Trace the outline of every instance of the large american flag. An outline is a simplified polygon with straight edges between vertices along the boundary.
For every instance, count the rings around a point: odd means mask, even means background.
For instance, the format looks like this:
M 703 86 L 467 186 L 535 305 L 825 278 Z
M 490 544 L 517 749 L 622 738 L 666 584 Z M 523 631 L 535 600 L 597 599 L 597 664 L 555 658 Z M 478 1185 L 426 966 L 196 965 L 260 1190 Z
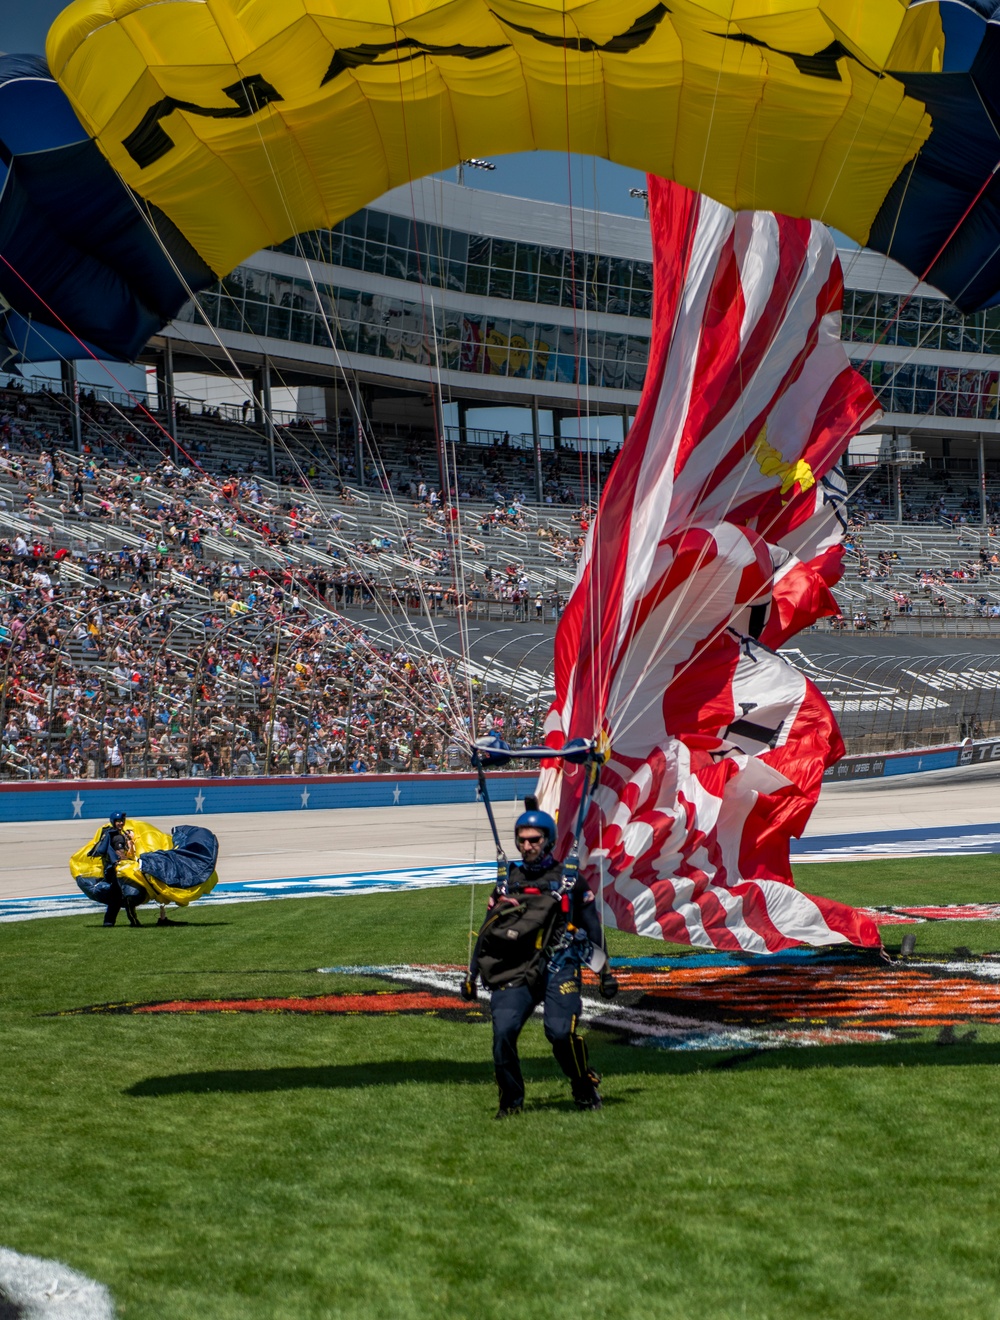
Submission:
M 863 913 L 795 890 L 789 865 L 789 838 L 802 832 L 819 793 L 823 770 L 844 752 L 834 716 L 814 685 L 771 649 L 835 606 L 829 588 L 840 575 L 841 490 L 832 471 L 852 436 L 878 412 L 871 390 L 850 365 L 839 339 L 843 279 L 832 238 L 820 224 L 759 213 L 735 213 L 684 188 L 650 178 L 650 207 L 654 246 L 655 306 L 649 369 L 637 416 L 608 481 L 556 639 L 556 697 L 545 728 L 548 742 L 599 736 L 611 753 L 585 817 L 580 846 L 585 875 L 602 896 L 607 922 L 624 930 L 702 946 L 767 953 L 800 943 L 879 944 L 877 928 Z M 543 771 L 539 787 L 544 806 L 558 810 L 561 851 L 569 849 L 585 770 L 552 764 Z

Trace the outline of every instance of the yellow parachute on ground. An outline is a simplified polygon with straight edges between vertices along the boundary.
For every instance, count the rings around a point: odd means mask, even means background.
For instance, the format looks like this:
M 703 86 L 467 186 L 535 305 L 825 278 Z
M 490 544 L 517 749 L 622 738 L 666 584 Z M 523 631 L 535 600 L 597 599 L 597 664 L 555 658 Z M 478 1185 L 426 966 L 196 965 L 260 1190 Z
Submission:
M 910 93 L 895 71 L 930 75 L 941 71 L 945 39 L 938 2 L 911 7 L 901 0 L 669 0 L 343 0 L 76 0 L 55 21 L 46 44 L 50 68 L 111 164 L 140 195 L 162 207 L 215 272 L 226 273 L 252 252 L 296 233 L 337 222 L 394 186 L 483 154 L 545 149 L 597 155 L 670 178 L 737 209 L 767 209 L 825 220 L 864 242 L 888 192 L 932 132 L 924 96 Z
M 136 887 L 151 899 L 163 905 L 170 903 L 186 906 L 212 889 L 219 880 L 215 865 L 218 853 L 218 840 L 213 833 L 199 826 L 176 826 L 169 835 L 144 821 L 127 819 L 121 828 L 133 843 L 128 858 L 117 862 L 116 870 L 119 881 Z M 113 827 L 102 824 L 89 842 L 71 856 L 69 864 L 71 875 L 81 889 L 97 902 L 108 902 L 104 892 L 105 880 L 104 851 Z

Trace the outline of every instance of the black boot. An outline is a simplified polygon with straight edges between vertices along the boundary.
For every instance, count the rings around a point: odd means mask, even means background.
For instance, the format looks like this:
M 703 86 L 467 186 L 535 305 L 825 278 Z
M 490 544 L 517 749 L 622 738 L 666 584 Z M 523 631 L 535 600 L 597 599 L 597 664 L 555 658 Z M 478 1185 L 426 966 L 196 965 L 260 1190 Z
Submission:
M 114 927 L 119 913 L 121 909 L 121 905 L 117 902 L 107 904 L 106 912 L 103 923 L 103 927 Z
M 573 1084 L 573 1097 L 577 1108 L 581 1110 L 599 1110 L 603 1108 L 603 1103 L 598 1088 L 602 1077 L 592 1069 L 588 1069 L 584 1076 Z
M 128 920 L 131 927 L 140 927 L 142 923 L 139 921 L 134 903 L 125 902 L 125 909 Z
M 522 1114 L 524 1105 L 519 1103 L 507 1106 L 501 1103 L 501 1105 L 494 1117 L 497 1120 L 502 1120 Z

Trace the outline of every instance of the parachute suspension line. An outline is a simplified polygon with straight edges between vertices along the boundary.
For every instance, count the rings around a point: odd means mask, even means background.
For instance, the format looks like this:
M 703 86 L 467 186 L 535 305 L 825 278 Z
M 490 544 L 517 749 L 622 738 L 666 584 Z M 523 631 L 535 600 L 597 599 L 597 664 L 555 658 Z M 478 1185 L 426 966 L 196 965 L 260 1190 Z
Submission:
M 107 363 L 103 363 L 89 347 L 15 268 L 1 252 L 0 260 L 29 291 L 61 327 L 84 349 L 85 355 L 104 369 L 123 394 L 132 399 L 135 405 L 172 444 L 176 443 L 166 430 L 142 402 L 140 398 L 132 393 L 114 374 Z M 205 471 L 200 464 L 180 446 L 176 446 L 198 471 Z
M 141 400 L 119 382 L 105 362 L 103 364 L 94 354 L 90 354 L 94 361 L 103 366 L 111 378 L 128 397 L 134 399 L 136 405 L 154 424 L 168 439 L 172 444 L 175 443 L 174 438 L 169 435 L 156 419 L 142 403 Z M 185 457 L 189 458 L 193 465 L 199 469 L 213 486 L 218 486 L 219 484 L 210 474 L 206 473 L 199 463 L 194 459 L 178 444 L 176 447 Z M 128 419 L 119 407 L 111 401 L 108 401 L 113 408 L 127 425 L 135 427 L 134 421 Z M 364 638 L 355 637 L 355 640 L 363 640 L 363 644 L 367 646 L 372 653 L 377 656 L 377 650 L 371 642 Z M 173 457 L 169 452 L 159 448 L 150 438 L 139 432 L 147 441 L 154 443 L 154 447 L 158 448 L 160 453 L 167 458 Z M 87 346 L 68 326 L 64 326 L 67 332 L 80 343 L 82 347 L 86 350 Z M 405 688 L 400 687 L 404 700 L 408 697 Z M 278 630 L 280 634 L 282 624 L 278 623 Z M 16 271 L 15 272 L 18 278 L 22 278 Z M 51 309 L 47 308 L 52 315 Z M 39 299 L 44 305 L 44 301 Z M 398 681 L 392 676 L 394 681 Z M 0 259 L 5 260 L 1 256 Z
M 998 159 L 974 196 L 920 277 L 920 284 L 926 280 L 949 244 L 983 195 L 990 184 L 1000 171 L 1000 159 Z M 908 306 L 915 293 L 915 287 L 900 307 L 898 315 Z M 981 263 L 978 273 L 986 263 Z M 970 278 L 965 287 L 972 283 Z
M 707 547 L 699 552 L 696 564 L 681 588 L 678 598 L 663 625 L 640 675 L 622 701 L 615 705 L 609 713 L 613 718 L 626 712 L 655 661 L 663 642 L 668 635 L 678 612 L 684 604 L 698 572 L 705 562 L 708 551 Z M 764 364 L 766 353 L 747 382 L 740 366 L 741 402 L 740 411 L 728 430 L 728 438 L 732 438 L 738 421 L 742 432 L 746 434 L 746 393 Z M 750 474 L 750 465 L 744 461 L 740 477 L 729 497 L 722 515 L 723 520 L 731 510 L 738 497 L 744 482 Z M 716 629 L 697 652 L 699 657 L 709 643 L 742 612 L 744 606 L 740 605 L 721 628 Z M 789 373 L 799 370 L 811 348 L 808 341 L 800 350 L 789 369 Z M 652 707 L 648 702 L 644 709 L 617 733 L 624 734 Z M 783 312 L 787 312 L 799 289 L 798 281 L 785 300 Z M 724 574 L 721 580 L 724 584 L 738 576 L 742 569 L 732 568 Z M 705 495 L 709 478 L 707 474 L 695 503 L 695 507 Z M 634 632 L 630 637 L 624 652 L 625 657 L 631 654 L 634 641 Z M 767 529 L 758 529 L 758 534 L 763 535 Z M 685 666 L 674 675 L 674 682 Z
M 744 607 L 740 606 L 731 614 L 729 618 L 695 649 L 686 661 L 677 668 L 670 680 L 671 684 L 677 681 L 698 661 L 717 636 L 729 629 Z M 647 702 L 618 733 L 623 735 L 636 725 L 653 707 L 663 694 L 658 694 Z M 630 708 L 634 693 L 641 685 L 648 672 L 648 665 L 635 683 L 633 691 L 617 709 L 618 713 L 624 714 Z M 874 469 L 859 484 L 855 489 L 860 489 L 874 476 Z M 773 524 L 767 524 L 759 533 L 765 537 Z M 665 629 L 653 649 L 654 655 L 665 634 Z
M 569 44 L 566 7 L 564 2 L 561 10 L 564 83 L 564 117 L 569 228 L 569 248 L 572 267 L 570 285 L 571 297 L 574 371 L 574 385 L 578 438 L 582 425 L 582 403 L 580 387 L 581 363 L 580 336 L 578 321 L 578 303 L 580 283 L 577 277 L 578 255 L 575 242 L 575 214 L 572 167 L 572 121 L 569 86 L 568 55 Z M 584 497 L 582 454 L 578 454 L 578 476 L 581 505 Z M 561 436 L 556 436 L 554 443 L 561 443 Z M 584 275 L 586 268 L 586 258 L 584 253 Z
M 599 562 L 604 523 L 597 517 L 600 499 L 600 446 L 598 446 L 596 462 L 597 470 L 596 488 L 591 483 L 593 479 L 593 457 L 588 435 L 587 455 L 588 459 L 588 488 L 587 492 L 588 526 L 586 535 L 592 537 L 592 554 Z M 598 693 L 604 682 L 604 665 L 605 661 L 602 629 L 596 624 L 595 611 L 590 609 L 590 650 L 594 660 L 592 669 L 591 700 L 594 711 L 598 712 Z M 596 158 L 593 158 L 592 177 L 595 203 L 594 207 L 596 236 L 595 247 L 600 250 L 600 236 L 599 225 L 600 211 L 598 203 L 597 166 Z M 590 734 L 595 741 L 600 735 L 603 721 L 598 714 Z M 596 586 L 591 576 L 591 600 L 596 599 Z M 625 434 L 623 420 L 623 447 Z
M 569 249 L 573 266 L 570 283 L 571 296 L 574 371 L 576 405 L 581 508 L 585 499 L 582 462 L 582 443 L 581 350 L 578 311 L 580 290 L 586 275 L 586 254 L 582 254 L 584 262 L 583 282 L 577 278 L 578 257 L 575 240 L 575 212 L 572 164 L 572 117 L 570 101 L 570 82 L 568 62 L 569 44 L 567 26 L 567 12 L 565 2 L 561 10 L 564 89 L 564 127 L 565 131 L 569 229 Z M 595 652 L 600 631 L 596 626 L 596 584 L 592 573 L 588 585 L 591 655 Z M 591 667 L 591 697 L 593 708 L 597 709 L 599 674 Z M 588 536 L 596 537 L 596 519 L 592 519 L 593 530 L 588 527 Z M 559 445 L 562 437 L 556 436 L 553 443 Z M 592 732 L 595 738 L 598 732 L 596 727 Z
M 821 215 L 825 213 L 837 189 L 848 160 L 862 128 L 866 122 L 877 90 L 882 80 L 878 77 L 874 77 L 871 82 L 870 94 L 860 113 L 856 117 L 854 132 L 849 143 L 844 149 L 840 165 L 830 184 L 826 200 L 820 209 Z M 882 133 L 878 141 L 882 142 L 892 126 L 892 119 L 887 117 L 882 123 Z M 916 139 L 916 132 L 910 139 L 916 153 L 921 145 Z
M 866 365 L 870 362 L 875 350 L 884 343 L 886 337 L 908 307 L 921 283 L 925 282 L 940 258 L 1000 170 L 1000 159 L 994 165 L 956 223 L 923 272 L 914 282 L 909 292 L 899 304 L 893 316 L 889 318 L 861 361 Z M 916 151 L 911 161 L 894 220 L 889 247 L 890 252 L 915 168 L 918 155 Z M 892 364 L 893 369 L 889 384 L 894 381 L 903 367 L 909 365 L 914 355 L 924 345 L 922 336 L 902 361 Z M 958 297 L 967 290 L 1000 249 L 999 243 L 981 263 L 959 291 Z M 869 102 L 857 123 L 855 140 L 872 101 L 869 97 Z M 992 114 L 982 102 L 981 94 L 976 86 L 976 93 L 985 112 L 992 122 Z M 828 197 L 828 202 L 844 168 L 843 163 Z M 851 262 L 850 270 L 859 258 L 863 249 L 859 248 L 858 252 Z
M 591 751 L 584 764 L 585 778 L 569 852 L 563 863 L 562 890 L 564 894 L 570 893 L 575 886 L 580 876 L 580 848 L 585 820 L 595 791 L 599 783 L 602 758 L 596 751 Z M 603 831 L 599 822 L 600 835 L 599 844 L 603 839 Z
M 56 348 L 45 332 L 51 328 L 44 325 L 32 323 L 32 333 L 52 349 L 52 361 L 69 361 Z M 120 448 L 111 431 L 107 429 L 99 419 L 91 419 L 91 425 L 100 435 L 103 442 L 114 447 Z M 104 399 L 103 401 L 118 414 L 127 427 L 134 430 L 145 438 L 144 433 L 139 432 L 133 419 L 129 418 L 112 399 Z M 71 417 L 71 408 L 61 401 L 62 395 L 53 392 L 50 401 L 55 408 L 63 412 L 67 419 Z M 151 439 L 149 442 L 162 454 L 167 457 L 166 451 L 159 449 Z M 101 367 L 107 366 L 102 362 L 97 362 Z
M 469 724 L 468 729 L 469 743 L 474 743 L 477 731 L 477 722 L 472 683 L 468 615 L 465 594 L 466 575 L 461 515 L 460 488 L 455 440 L 450 448 L 454 483 L 454 503 L 449 505 L 446 515 L 446 546 L 450 543 L 449 548 L 456 588 L 456 619 L 459 631 L 461 651 L 464 660 L 466 692 Z M 448 452 L 447 437 L 444 436 L 444 446 L 446 457 Z M 450 523 L 451 533 L 447 531 Z
M 455 605 L 462 665 L 465 672 L 470 725 L 467 733 L 462 710 L 462 704 L 446 666 L 445 671 L 451 695 L 453 727 L 457 737 L 472 745 L 475 738 L 475 713 L 472 697 L 468 625 L 463 606 L 464 590 L 464 561 L 461 556 L 461 523 L 457 461 L 453 461 L 454 505 L 451 498 L 452 481 L 449 471 L 447 443 L 443 420 L 443 398 L 436 310 L 433 297 L 425 293 L 422 247 L 417 215 L 401 61 L 396 61 L 397 83 L 404 152 L 406 161 L 414 244 L 421 276 L 419 284 L 422 329 L 426 339 L 429 325 L 433 352 L 428 363 L 428 377 L 432 403 L 432 421 L 441 480 L 440 507 L 444 520 L 445 540 L 455 592 Z M 389 6 L 396 44 L 399 50 L 399 32 L 391 0 Z M 427 609 L 427 616 L 437 643 L 437 637 L 431 614 Z M 451 516 L 453 507 L 457 515 L 454 521 Z
M 720 59 L 715 87 L 713 88 L 711 104 L 704 140 L 702 158 L 699 170 L 698 184 L 694 191 L 700 194 L 704 193 L 703 183 L 708 157 L 711 139 L 726 55 L 731 46 L 732 20 L 727 18 L 725 37 L 720 42 Z
M 151 230 L 198 310 L 209 332 L 221 349 L 237 376 L 241 378 L 241 373 L 230 352 L 216 329 L 212 324 L 169 253 L 147 215 L 147 225 Z M 329 517 L 323 509 L 314 489 L 292 450 L 273 423 L 273 416 L 268 415 L 272 428 L 281 446 L 303 485 L 313 498 L 316 510 L 327 525 L 327 529 L 340 538 Z M 312 264 L 303 252 L 315 301 L 334 352 L 335 359 L 343 372 L 343 365 L 324 305 L 319 295 Z M 445 680 L 444 690 L 447 694 L 452 689 L 450 673 L 431 618 L 429 606 L 418 577 L 417 581 L 423 607 L 430 623 L 432 635 L 438 645 L 438 653 Z M 405 637 L 400 631 L 391 613 L 386 610 L 376 595 L 372 598 L 376 613 L 381 616 L 389 631 L 401 647 L 406 645 Z M 276 187 L 284 202 L 285 196 L 267 148 L 258 128 L 262 149 L 271 169 Z M 340 547 L 348 551 L 349 561 L 356 561 L 358 568 L 362 567 L 355 552 L 342 541 Z M 356 422 L 360 434 L 367 434 L 367 428 L 362 432 L 363 417 L 360 411 L 355 406 Z M 366 639 L 366 645 L 376 654 L 376 647 Z M 286 215 L 291 225 L 291 217 L 286 204 Z M 378 459 L 373 448 L 373 456 Z M 349 375 L 344 371 L 345 378 Z
M 488 818 L 496 850 L 497 886 L 503 893 L 506 889 L 508 868 L 508 862 L 498 829 L 489 793 L 487 780 L 479 751 L 473 746 L 471 760 L 477 774 L 478 790 Z
M 634 609 L 629 621 L 625 643 L 621 654 L 626 658 L 631 655 L 635 640 L 638 618 Z M 697 230 L 698 213 L 693 207 L 687 222 L 687 228 L 684 238 L 683 245 L 686 249 L 693 243 Z M 596 554 L 598 542 L 602 527 L 602 519 L 598 515 L 594 521 L 592 532 L 593 539 L 591 546 L 592 553 L 591 564 L 597 566 L 600 562 Z M 676 332 L 677 322 L 682 306 L 682 300 L 677 300 L 674 313 L 674 321 L 670 329 L 668 343 L 673 341 Z M 595 572 L 592 577 L 592 593 L 596 594 L 597 586 L 593 581 L 598 576 Z M 595 708 L 598 708 L 596 688 L 591 695 Z M 591 628 L 593 633 L 595 625 L 593 621 L 594 611 L 591 607 Z M 603 658 L 602 656 L 601 681 L 603 686 L 604 681 Z M 657 643 L 662 642 L 666 634 L 665 628 Z M 613 716 L 617 711 L 605 711 L 605 715 Z M 591 647 L 594 651 L 594 642 L 592 637 Z M 640 678 L 639 683 L 645 676 L 645 672 Z M 667 361 L 664 357 L 664 368 Z M 601 636 L 600 629 L 597 636 Z

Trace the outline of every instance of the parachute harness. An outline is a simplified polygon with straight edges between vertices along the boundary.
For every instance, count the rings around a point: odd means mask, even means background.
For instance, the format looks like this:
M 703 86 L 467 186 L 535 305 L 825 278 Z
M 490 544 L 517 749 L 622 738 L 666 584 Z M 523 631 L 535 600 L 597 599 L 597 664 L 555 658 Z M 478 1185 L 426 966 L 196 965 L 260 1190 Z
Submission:
M 495 818 L 479 746 L 475 745 L 471 759 L 477 773 L 479 794 L 485 808 L 491 829 L 496 849 L 497 879 L 496 884 L 497 891 L 503 896 L 507 895 L 509 862 L 502 844 Z
M 554 892 L 559 901 L 562 913 L 568 918 L 571 911 L 572 895 L 580 879 L 579 841 L 593 794 L 599 783 L 601 766 L 609 760 L 610 748 L 606 736 L 596 743 L 576 738 L 560 749 L 545 747 L 511 748 L 495 733 L 476 741 L 470 760 L 477 774 L 479 794 L 486 810 L 496 847 L 497 863 L 496 891 L 502 898 L 508 895 L 509 863 L 499 835 L 485 773 L 486 763 L 497 768 L 515 758 L 534 760 L 557 758 L 586 766 L 586 775 L 570 851 L 563 864 L 559 886 Z M 553 971 L 566 962 L 570 953 L 581 965 L 592 963 L 595 952 L 590 938 L 568 919 L 562 932 L 552 949 L 548 962 L 549 971 Z
M 586 776 L 570 850 L 563 864 L 561 884 L 558 891 L 563 913 L 569 917 L 573 893 L 580 879 L 579 841 L 582 836 L 583 825 L 594 792 L 599 784 L 601 766 L 606 763 L 610 753 L 605 739 L 602 743 L 590 744 L 586 760 Z M 567 921 L 562 933 L 552 950 L 548 965 L 550 971 L 555 971 L 567 961 L 567 951 L 572 950 L 581 964 L 590 964 L 594 954 L 593 944 L 589 937 L 571 921 Z

